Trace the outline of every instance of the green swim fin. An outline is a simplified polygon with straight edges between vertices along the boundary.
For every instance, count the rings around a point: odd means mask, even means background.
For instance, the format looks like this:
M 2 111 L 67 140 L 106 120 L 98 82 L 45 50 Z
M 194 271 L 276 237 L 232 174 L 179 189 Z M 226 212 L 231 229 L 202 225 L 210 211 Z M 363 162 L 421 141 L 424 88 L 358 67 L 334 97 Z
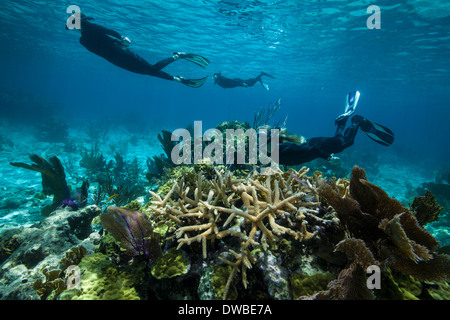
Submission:
M 196 88 L 200 87 L 204 84 L 208 77 L 207 75 L 206 77 L 199 79 L 187 79 L 180 77 L 179 78 L 181 79 L 181 83 L 182 83 L 187 86 L 194 88 Z
M 180 52 L 174 52 L 174 55 L 179 55 L 177 56 L 181 59 L 184 59 L 194 63 L 200 66 L 201 67 L 205 68 L 209 65 L 210 61 L 210 60 L 202 56 L 196 54 L 192 54 Z
M 388 128 L 384 126 L 374 122 L 365 119 L 359 123 L 359 127 L 369 138 L 382 145 L 386 146 L 390 146 L 394 141 L 394 133 Z

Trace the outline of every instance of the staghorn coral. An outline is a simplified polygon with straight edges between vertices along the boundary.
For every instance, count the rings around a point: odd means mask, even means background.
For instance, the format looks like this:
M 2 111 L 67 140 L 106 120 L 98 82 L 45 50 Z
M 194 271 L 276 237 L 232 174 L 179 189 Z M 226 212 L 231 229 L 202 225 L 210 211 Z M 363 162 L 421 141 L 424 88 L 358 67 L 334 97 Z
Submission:
M 345 283 L 344 276 L 355 280 L 355 275 L 360 274 L 368 264 L 378 264 L 384 268 L 390 268 L 412 276 L 418 280 L 425 281 L 443 281 L 449 278 L 450 272 L 450 264 L 448 256 L 436 253 L 440 243 L 420 226 L 415 216 L 397 200 L 391 198 L 380 188 L 368 182 L 366 178 L 364 169 L 354 166 L 350 179 L 350 197 L 342 197 L 341 193 L 331 184 L 324 184 L 319 189 L 320 196 L 336 210 L 338 217 L 346 228 L 348 236 L 356 239 L 348 239 L 338 245 L 337 250 L 344 251 L 352 262 L 349 268 L 342 271 L 338 280 L 342 279 L 340 286 Z M 357 285 L 357 283 L 347 282 L 348 285 Z
M 310 177 L 306 177 L 307 169 L 303 167 L 299 172 L 291 171 L 295 178 L 289 173 L 279 171 L 275 174 L 266 176 L 253 172 L 243 179 L 236 179 L 231 172 L 224 169 L 216 171 L 213 179 L 205 181 L 200 171 L 195 183 L 187 185 L 184 177 L 174 182 L 171 189 L 163 198 L 154 192 L 150 191 L 153 198 L 150 205 L 146 206 L 149 214 L 161 224 L 176 224 L 175 234 L 179 249 L 186 245 L 191 246 L 200 241 L 204 260 L 208 255 L 208 243 L 213 248 L 217 240 L 232 243 L 232 239 L 238 240 L 239 247 L 227 246 L 219 257 L 220 261 L 232 267 L 222 297 L 226 298 L 235 274 L 240 270 L 243 284 L 247 288 L 247 272 L 255 262 L 251 249 L 260 245 L 264 250 L 277 248 L 280 237 L 289 236 L 299 241 L 312 239 L 314 232 L 308 231 L 305 216 L 318 212 L 319 200 L 317 187 L 326 181 L 317 173 Z

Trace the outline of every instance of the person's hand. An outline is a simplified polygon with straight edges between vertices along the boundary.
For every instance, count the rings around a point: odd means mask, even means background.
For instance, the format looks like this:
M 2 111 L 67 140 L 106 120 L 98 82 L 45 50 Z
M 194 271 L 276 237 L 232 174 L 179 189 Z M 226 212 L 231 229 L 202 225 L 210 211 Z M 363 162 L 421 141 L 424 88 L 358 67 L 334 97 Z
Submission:
M 131 44 L 131 40 L 127 37 L 123 37 L 122 36 L 121 41 L 123 45 L 123 46 L 127 47 Z

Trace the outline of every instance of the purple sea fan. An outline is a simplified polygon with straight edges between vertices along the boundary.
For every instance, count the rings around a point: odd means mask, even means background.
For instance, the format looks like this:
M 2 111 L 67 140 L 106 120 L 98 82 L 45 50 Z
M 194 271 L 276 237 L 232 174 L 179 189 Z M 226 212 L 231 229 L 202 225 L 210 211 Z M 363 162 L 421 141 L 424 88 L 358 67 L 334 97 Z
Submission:
M 103 228 L 107 230 L 114 238 L 117 241 L 119 241 L 122 248 L 126 249 L 127 254 L 131 257 L 139 256 L 143 256 L 147 259 L 154 259 L 162 255 L 162 253 L 159 242 L 159 235 L 153 232 L 153 229 L 150 222 L 144 213 L 120 207 L 109 207 L 107 211 L 101 214 L 101 221 Z

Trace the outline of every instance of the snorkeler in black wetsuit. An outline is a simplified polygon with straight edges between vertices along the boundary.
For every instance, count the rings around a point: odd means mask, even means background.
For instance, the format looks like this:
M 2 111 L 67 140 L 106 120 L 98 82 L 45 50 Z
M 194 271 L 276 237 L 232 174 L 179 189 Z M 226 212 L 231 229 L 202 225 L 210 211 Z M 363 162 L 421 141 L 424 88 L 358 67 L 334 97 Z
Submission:
M 236 78 L 231 79 L 223 76 L 222 77 L 221 73 L 215 73 L 213 77 L 214 79 L 214 84 L 218 84 L 220 86 L 224 88 L 245 87 L 249 87 L 253 86 L 256 82 L 260 82 L 263 87 L 267 90 L 269 90 L 269 89 L 268 85 L 264 84 L 262 80 L 262 76 L 267 76 L 273 78 L 275 78 L 274 77 L 264 72 L 262 72 L 255 78 L 253 78 L 245 80 Z
M 351 125 L 344 131 L 346 123 L 350 116 L 354 112 L 360 95 L 358 91 L 349 93 L 347 97 L 347 104 L 345 113 L 338 117 L 335 122 L 337 127 L 335 136 L 331 137 L 317 137 L 306 140 L 304 144 L 297 144 L 282 142 L 279 144 L 279 163 L 285 165 L 296 165 L 311 161 L 317 158 L 323 158 L 329 160 L 333 158 L 333 154 L 339 153 L 353 144 L 358 129 L 360 129 L 368 135 L 374 141 L 385 146 L 391 145 L 394 140 L 394 135 L 391 130 L 383 126 L 368 120 L 362 116 L 356 115 L 351 119 Z
M 206 80 L 207 76 L 201 79 L 188 79 L 178 76 L 173 76 L 161 70 L 178 59 L 184 59 L 192 62 L 202 67 L 206 67 L 209 63 L 209 60 L 199 55 L 175 52 L 172 57 L 160 61 L 153 65 L 149 63 L 137 54 L 127 48 L 131 42 L 127 37 L 121 36 L 118 32 L 90 22 L 93 18 L 87 17 L 81 13 L 81 34 L 80 43 L 90 51 L 104 58 L 115 65 L 122 68 L 135 73 L 153 76 L 168 80 L 179 82 L 188 86 L 196 88 L 202 86 Z

